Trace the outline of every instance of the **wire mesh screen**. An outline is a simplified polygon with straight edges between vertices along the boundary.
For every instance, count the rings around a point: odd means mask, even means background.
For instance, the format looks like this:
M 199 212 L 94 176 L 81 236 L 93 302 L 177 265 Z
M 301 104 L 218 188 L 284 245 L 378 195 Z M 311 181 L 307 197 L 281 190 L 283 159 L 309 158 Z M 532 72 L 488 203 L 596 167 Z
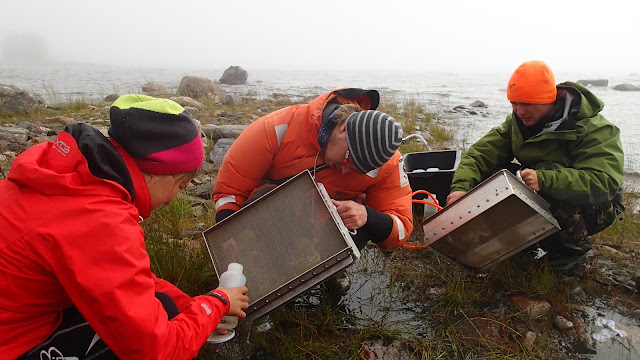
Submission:
M 319 189 L 309 173 L 305 171 L 204 232 L 203 234 L 218 276 L 225 271 L 229 263 L 236 262 L 243 265 L 251 300 L 250 307 L 247 312 L 247 319 L 251 320 L 275 308 L 308 288 L 334 274 L 353 262 L 353 257 L 359 257 L 358 251 L 330 202 L 329 198 Z M 253 316 L 249 315 L 260 308 L 264 308 Z

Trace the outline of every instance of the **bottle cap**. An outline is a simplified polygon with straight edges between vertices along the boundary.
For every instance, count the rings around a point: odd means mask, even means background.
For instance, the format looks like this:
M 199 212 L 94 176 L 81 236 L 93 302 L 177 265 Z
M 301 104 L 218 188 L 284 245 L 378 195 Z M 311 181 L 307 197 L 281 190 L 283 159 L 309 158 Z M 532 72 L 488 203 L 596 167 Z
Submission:
M 243 265 L 242 265 L 238 263 L 230 263 L 228 266 L 227 271 L 233 271 L 241 273 L 243 272 Z

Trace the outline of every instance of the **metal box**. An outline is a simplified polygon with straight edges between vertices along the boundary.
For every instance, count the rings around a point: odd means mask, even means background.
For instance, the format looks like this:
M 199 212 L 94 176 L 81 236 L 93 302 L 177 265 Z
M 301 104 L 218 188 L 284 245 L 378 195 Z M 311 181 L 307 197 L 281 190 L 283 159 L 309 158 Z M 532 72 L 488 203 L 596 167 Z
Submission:
M 518 178 L 507 170 L 501 170 L 484 181 L 455 202 L 446 207 L 422 223 L 425 244 L 433 251 L 471 271 L 483 271 L 501 261 L 542 239 L 558 231 L 560 227 L 549 211 L 549 204 L 541 197 L 529 188 Z
M 352 264 L 361 255 L 322 185 L 315 182 L 308 170 L 304 171 L 202 233 L 218 277 L 226 270 L 229 263 L 235 262 L 243 264 L 250 300 L 246 321 L 251 321 L 267 313 Z
M 404 155 L 404 167 L 409 179 L 410 185 L 413 191 L 422 190 L 426 190 L 437 198 L 439 205 L 446 206 L 446 198 L 449 193 L 450 185 L 461 158 L 461 150 L 445 150 L 441 151 L 420 152 L 408 153 Z M 415 199 L 424 199 L 428 196 L 421 194 L 416 194 Z

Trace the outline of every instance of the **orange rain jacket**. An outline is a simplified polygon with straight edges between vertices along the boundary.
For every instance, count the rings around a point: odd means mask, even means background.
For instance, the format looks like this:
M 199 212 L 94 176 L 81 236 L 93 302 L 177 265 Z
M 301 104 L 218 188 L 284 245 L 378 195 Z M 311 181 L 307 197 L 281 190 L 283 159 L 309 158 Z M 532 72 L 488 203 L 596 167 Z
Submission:
M 69 132 L 61 131 L 55 141 L 43 143 L 29 148 L 14 160 L 7 179 L 0 181 L 0 287 L 0 359 L 15 359 L 46 340 L 60 324 L 62 311 L 72 306 L 76 307 L 97 333 L 120 359 L 193 359 L 229 308 L 217 298 L 203 295 L 192 298 L 168 282 L 157 278 L 152 272 L 139 221 L 151 213 L 148 188 L 135 162 L 118 144 L 110 142 L 96 130 L 84 124 L 76 124 L 73 137 Z M 175 301 L 181 313 L 170 320 L 161 303 L 155 296 L 155 291 L 167 293 Z M 123 180 L 130 175 L 130 181 L 105 180 L 101 175 Z
M 229 149 L 221 166 L 213 191 L 216 213 L 222 210 L 238 211 L 248 197 L 263 184 L 270 182 L 278 182 L 291 177 L 301 172 L 324 164 L 323 153 L 318 141 L 318 134 L 322 121 L 323 110 L 331 100 L 335 100 L 342 104 L 349 103 L 358 104 L 362 109 L 369 110 L 372 104 L 371 92 L 359 89 L 340 89 L 323 94 L 306 104 L 294 105 L 271 113 L 255 121 L 246 128 Z M 316 181 L 323 184 L 331 198 L 338 200 L 354 200 L 364 193 L 369 211 L 374 210 L 392 217 L 392 228 L 388 236 L 377 244 L 385 249 L 403 246 L 413 229 L 411 202 L 411 189 L 403 167 L 401 154 L 397 151 L 392 158 L 383 166 L 366 174 L 352 172 L 343 176 L 337 168 L 331 167 L 316 173 Z M 377 93 L 373 106 L 377 106 Z

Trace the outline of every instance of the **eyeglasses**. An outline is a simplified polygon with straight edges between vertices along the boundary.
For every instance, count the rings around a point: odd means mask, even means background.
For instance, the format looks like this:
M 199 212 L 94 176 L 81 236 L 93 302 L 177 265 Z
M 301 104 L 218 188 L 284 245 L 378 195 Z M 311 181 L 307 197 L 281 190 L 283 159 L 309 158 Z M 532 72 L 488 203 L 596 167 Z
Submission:
M 345 156 L 342 165 L 347 167 L 351 170 L 357 173 L 362 173 L 352 165 L 348 160 L 350 153 L 348 149 L 345 154 Z

